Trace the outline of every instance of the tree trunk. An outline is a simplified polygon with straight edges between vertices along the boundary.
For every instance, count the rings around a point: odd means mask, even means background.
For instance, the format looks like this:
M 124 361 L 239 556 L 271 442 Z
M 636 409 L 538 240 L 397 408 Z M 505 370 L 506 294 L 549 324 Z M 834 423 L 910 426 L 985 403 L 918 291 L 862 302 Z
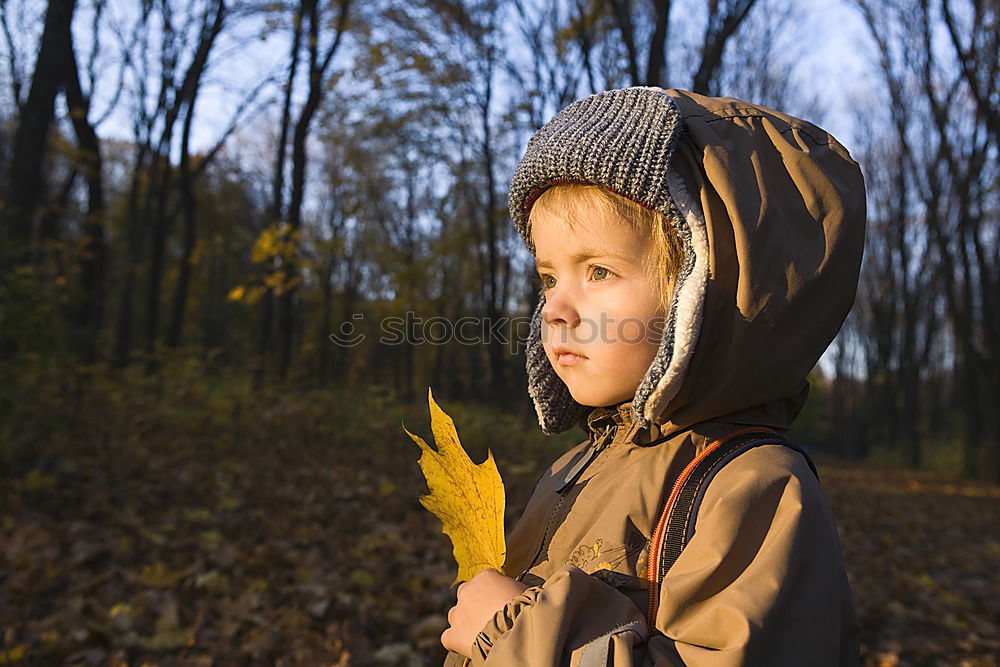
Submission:
M 140 224 L 140 209 L 139 198 L 141 186 L 140 177 L 145 168 L 144 164 L 150 148 L 149 143 L 140 143 L 137 148 L 128 197 L 125 222 L 127 245 L 125 261 L 125 271 L 118 306 L 114 348 L 112 356 L 112 367 L 118 369 L 124 368 L 130 361 L 132 344 L 133 291 L 136 280 L 136 264 L 141 253 L 145 226 Z
M 166 342 L 169 347 L 176 348 L 180 342 L 188 294 L 192 259 L 197 239 L 197 228 L 196 205 L 193 189 L 194 179 L 190 155 L 190 136 L 201 79 L 216 38 L 222 29 L 226 4 L 221 0 L 216 3 L 215 15 L 211 26 L 206 32 L 207 20 L 203 22 L 202 37 L 182 90 L 186 112 L 182 135 L 180 170 L 180 194 L 183 222 L 182 254 L 173 302 L 172 313 Z
M 319 357 L 317 379 L 318 387 L 324 387 L 329 382 L 331 367 L 331 356 L 330 352 L 331 342 L 329 335 L 332 331 L 332 278 L 335 262 L 332 252 L 320 276 L 322 281 L 321 288 L 322 297 L 320 306 L 321 316 L 320 334 L 318 338 L 319 346 Z
M 303 5 L 300 6 L 293 23 L 293 32 L 288 75 L 285 85 L 280 131 L 272 180 L 272 199 L 267 224 L 277 223 L 282 220 L 284 212 L 284 171 L 287 152 L 288 136 L 291 126 L 291 110 L 293 90 L 300 56 L 303 16 Z M 254 379 L 255 386 L 260 386 L 264 377 L 271 345 L 274 314 L 274 296 L 272 288 L 268 288 L 261 302 L 258 325 Z
M 187 122 L 193 115 L 193 109 L 201 78 L 206 66 L 211 49 L 222 26 L 225 8 L 224 0 L 216 0 L 215 13 L 210 22 L 210 12 L 207 8 L 202 18 L 202 28 L 197 47 L 172 104 L 167 109 L 164 120 L 164 129 L 159 146 L 158 155 L 162 156 L 165 163 L 164 175 L 158 193 L 156 214 L 153 219 L 152 232 L 151 258 L 147 294 L 146 329 L 147 374 L 154 372 L 158 366 L 157 352 L 156 348 L 159 336 L 159 314 L 166 242 L 173 220 L 167 208 L 173 174 L 169 158 L 174 125 L 182 110 L 186 110 L 186 131 L 190 131 Z M 186 149 L 188 142 L 186 138 L 182 143 L 182 150 Z M 193 217 L 193 200 L 188 204 Z M 191 226 L 195 224 L 192 217 Z
M 183 327 L 193 256 L 197 240 L 197 215 L 189 145 L 194 106 L 192 99 L 183 128 L 182 151 L 179 167 L 180 180 L 179 192 L 183 222 L 182 241 L 182 254 L 180 260 L 178 278 L 173 296 L 171 315 L 166 342 L 168 347 L 175 348 L 179 346 Z
M 718 93 L 716 87 L 726 44 L 749 13 L 757 0 L 733 0 L 729 2 L 719 3 L 713 0 L 709 3 L 710 7 L 702 49 L 701 61 L 693 82 L 693 91 L 704 95 L 714 95 Z M 720 12 L 719 4 L 724 5 L 724 9 Z
M 650 0 L 656 15 L 656 25 L 650 44 L 644 85 L 664 87 L 667 74 L 666 69 L 665 47 L 669 31 L 669 16 L 671 4 L 670 0 Z
M 152 374 L 160 367 L 157 358 L 157 344 L 159 337 L 160 298 L 167 236 L 170 222 L 167 218 L 168 199 L 170 191 L 173 171 L 169 163 L 169 153 L 157 155 L 158 161 L 164 162 L 162 178 L 156 188 L 155 207 L 152 218 L 150 254 L 150 265 L 146 283 L 145 320 L 146 339 L 145 344 L 146 375 Z M 168 128 L 166 146 L 170 145 Z
M 84 96 L 80 83 L 78 66 L 72 43 L 67 47 L 66 88 L 67 104 L 82 155 L 83 171 L 87 186 L 88 200 L 80 247 L 80 265 L 81 295 L 73 316 L 76 340 L 74 347 L 78 358 L 86 364 L 93 363 L 97 355 L 97 338 L 102 325 L 105 294 L 105 268 L 107 264 L 107 247 L 105 242 L 104 225 L 105 205 L 102 172 L 102 159 L 99 140 L 93 127 L 89 121 L 89 100 Z
M 611 7 L 617 22 L 622 40 L 626 50 L 628 72 L 631 85 L 639 85 L 643 78 L 640 73 L 638 65 L 639 57 L 637 50 L 635 33 L 633 25 L 629 0 L 607 0 Z
M 14 144 L 13 158 L 9 166 L 10 181 L 0 218 L 10 244 L 9 252 L 0 255 L 0 273 L 6 266 L 23 264 L 31 255 L 34 216 L 42 198 L 44 187 L 43 164 L 47 149 L 49 131 L 54 115 L 54 104 L 57 93 L 65 78 L 68 59 L 65 50 L 72 45 L 71 26 L 76 0 L 50 0 L 46 13 L 45 22 L 34 72 L 27 100 L 21 109 Z
M 289 237 L 297 232 L 301 223 L 301 208 L 304 197 L 307 155 L 306 144 L 312 121 L 324 97 L 326 86 L 326 75 L 331 61 L 339 46 L 346 25 L 350 0 L 340 0 L 340 13 L 333 42 L 321 59 L 318 50 L 319 28 L 320 20 L 317 0 L 302 0 L 302 11 L 309 21 L 309 47 L 310 64 L 308 93 L 296 124 L 293 139 L 292 188 L 288 212 Z M 291 362 L 295 324 L 294 305 L 297 291 L 298 267 L 294 257 L 282 258 L 282 293 L 278 299 L 278 376 L 286 379 Z

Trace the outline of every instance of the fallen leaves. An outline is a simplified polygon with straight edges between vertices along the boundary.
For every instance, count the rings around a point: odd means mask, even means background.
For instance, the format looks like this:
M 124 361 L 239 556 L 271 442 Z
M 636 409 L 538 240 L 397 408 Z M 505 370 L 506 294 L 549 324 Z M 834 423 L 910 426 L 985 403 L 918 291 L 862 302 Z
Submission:
M 0 664 L 157 665 L 270 664 L 279 665 L 437 665 L 445 656 L 438 640 L 455 595 L 451 545 L 438 533 L 439 522 L 414 501 L 426 484 L 398 430 L 401 419 L 411 423 L 427 412 L 371 390 L 285 395 L 236 389 L 215 393 L 201 379 L 182 392 L 169 389 L 95 390 L 73 420 L 67 407 L 39 401 L 37 417 L 21 419 L 19 427 L 33 434 L 30 456 L 4 461 L 0 492 Z M 866 664 L 995 666 L 1000 649 L 1000 584 L 996 564 L 1000 551 L 1000 488 L 929 474 L 828 463 L 820 472 L 835 509 L 861 622 Z M 507 527 L 517 518 L 540 471 L 578 437 L 541 438 L 533 420 L 457 402 L 448 406 L 475 461 L 492 448 L 504 473 Z M 594 552 L 595 568 L 608 557 Z
M 96 394 L 72 429 L 42 439 L 29 458 L 3 465 L 0 498 L 0 653 L 9 664 L 155 665 L 268 664 L 371 664 L 385 637 L 405 637 L 410 622 L 436 613 L 448 592 L 447 553 L 442 553 L 428 516 L 412 510 L 421 482 L 410 457 L 388 457 L 388 465 L 377 465 L 384 452 L 367 445 L 381 439 L 398 452 L 400 408 L 367 424 L 373 401 L 320 395 L 314 403 L 262 396 L 253 408 L 211 404 L 198 391 L 160 398 L 138 390 L 114 402 Z M 400 578 L 398 595 L 386 597 L 385 583 Z M 254 419 L 236 420 L 231 415 L 243 411 Z M 412 579 L 422 594 L 409 594 Z
M 1000 651 L 1000 601 L 1000 578 L 996 566 L 996 526 L 1000 524 L 1000 487 L 955 479 L 933 473 L 886 469 L 856 464 L 832 464 L 821 468 L 822 481 L 835 512 L 861 626 L 865 665 L 932 664 L 994 667 Z

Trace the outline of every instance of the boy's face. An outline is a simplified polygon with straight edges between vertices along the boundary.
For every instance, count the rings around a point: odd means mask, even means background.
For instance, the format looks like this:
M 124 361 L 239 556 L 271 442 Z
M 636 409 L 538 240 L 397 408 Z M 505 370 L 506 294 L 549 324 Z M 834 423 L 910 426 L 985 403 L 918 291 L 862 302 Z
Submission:
M 657 352 L 661 327 L 656 326 L 659 305 L 658 280 L 649 268 L 655 265 L 650 239 L 634 230 L 614 213 L 580 207 L 572 226 L 541 207 L 532 212 L 531 233 L 536 250 L 536 261 L 546 298 L 542 313 L 542 343 L 548 359 L 577 402 L 586 406 L 605 406 L 631 399 Z

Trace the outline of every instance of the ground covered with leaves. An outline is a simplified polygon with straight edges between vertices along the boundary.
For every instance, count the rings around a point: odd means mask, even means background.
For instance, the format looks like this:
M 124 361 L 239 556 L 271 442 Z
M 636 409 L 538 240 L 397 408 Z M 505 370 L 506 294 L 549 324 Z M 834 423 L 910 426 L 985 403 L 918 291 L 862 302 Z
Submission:
M 435 665 L 444 657 L 438 642 L 453 595 L 454 563 L 439 524 L 416 500 L 425 489 L 416 461 L 419 453 L 400 425 L 428 434 L 426 403 L 406 404 L 380 391 L 254 391 L 249 385 L 208 381 L 180 369 L 171 382 L 125 379 L 47 384 L 4 391 L 0 441 L 0 664 L 167 665 Z M 928 474 L 828 462 L 820 471 L 836 512 L 863 630 L 865 663 L 875 665 L 995 665 L 1000 649 L 1000 580 L 996 566 L 1000 552 L 1000 488 Z M 508 519 L 516 518 L 540 469 L 577 438 L 541 439 L 529 415 L 499 416 L 484 408 L 442 399 L 475 460 L 491 447 L 508 489 Z

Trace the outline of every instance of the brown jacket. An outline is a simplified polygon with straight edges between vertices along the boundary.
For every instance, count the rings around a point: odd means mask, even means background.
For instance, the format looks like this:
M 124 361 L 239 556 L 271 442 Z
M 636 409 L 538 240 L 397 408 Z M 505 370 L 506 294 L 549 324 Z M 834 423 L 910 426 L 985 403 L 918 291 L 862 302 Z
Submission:
M 763 445 L 738 456 L 715 477 L 703 498 L 692 539 L 661 582 L 655 624 L 646 621 L 646 563 L 651 535 L 666 493 L 683 468 L 714 440 L 753 425 L 785 431 L 800 410 L 809 387 L 804 378 L 840 326 L 853 301 L 863 245 L 865 200 L 860 170 L 844 148 L 826 132 L 802 120 L 729 98 L 716 99 L 670 90 L 686 127 L 672 159 L 704 218 L 710 260 L 698 335 L 683 382 L 652 427 L 636 429 L 630 404 L 593 410 L 585 422 L 588 440 L 559 458 L 541 477 L 520 520 L 509 535 L 505 572 L 531 586 L 497 613 L 477 637 L 470 662 L 450 653 L 446 665 L 667 665 L 793 665 L 814 666 L 859 664 L 858 630 L 833 517 L 817 480 L 800 454 L 779 445 Z M 569 466 L 590 441 L 600 449 L 573 484 L 559 492 Z

